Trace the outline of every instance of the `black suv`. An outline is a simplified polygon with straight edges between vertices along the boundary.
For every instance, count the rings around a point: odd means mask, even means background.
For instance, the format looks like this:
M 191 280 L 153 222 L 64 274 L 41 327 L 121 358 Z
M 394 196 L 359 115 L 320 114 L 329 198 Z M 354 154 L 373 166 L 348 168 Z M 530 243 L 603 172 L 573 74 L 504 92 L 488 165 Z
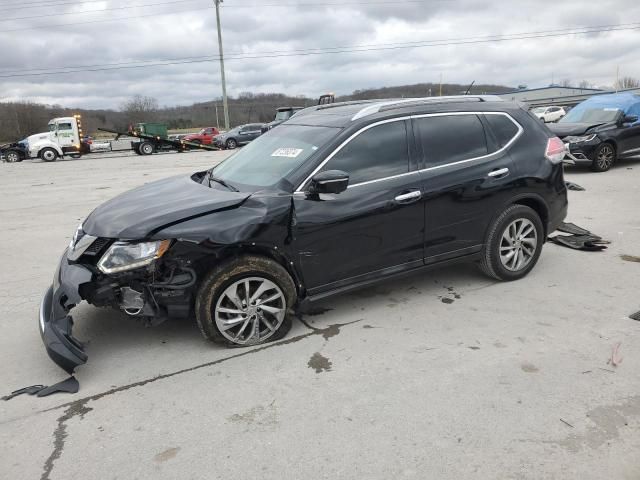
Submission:
M 633 157 L 640 154 L 640 96 L 629 92 L 608 94 L 599 94 L 581 103 L 572 110 L 556 124 L 549 125 L 550 130 L 565 142 L 567 150 L 568 163 L 590 166 L 591 170 L 597 172 L 603 172 L 609 170 L 618 159 Z
M 309 107 L 208 171 L 161 180 L 127 192 L 99 206 L 82 222 L 62 257 L 52 285 L 43 298 L 40 313 L 40 329 L 50 357 L 69 372 L 86 361 L 86 354 L 71 333 L 69 310 L 83 300 L 98 306 L 113 306 L 134 317 L 142 317 L 156 323 L 169 316 L 194 316 L 207 339 L 233 346 L 256 344 L 283 337 L 291 325 L 291 313 L 304 310 L 314 301 L 407 272 L 464 260 L 478 263 L 484 272 L 499 280 L 518 280 L 535 266 L 547 235 L 564 219 L 568 206 L 562 166 L 564 146 L 542 123 L 519 106 L 490 97 L 467 96 L 342 103 Z

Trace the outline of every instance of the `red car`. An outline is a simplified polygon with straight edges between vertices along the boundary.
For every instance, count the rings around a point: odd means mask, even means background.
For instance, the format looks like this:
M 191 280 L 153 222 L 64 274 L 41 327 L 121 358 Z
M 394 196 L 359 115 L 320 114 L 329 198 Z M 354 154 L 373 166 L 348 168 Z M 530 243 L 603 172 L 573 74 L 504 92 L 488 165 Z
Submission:
M 220 133 L 217 128 L 213 127 L 206 127 L 196 134 L 190 134 L 185 136 L 182 140 L 191 142 L 196 143 L 200 143 L 206 145 L 210 145 L 212 142 L 214 137 Z

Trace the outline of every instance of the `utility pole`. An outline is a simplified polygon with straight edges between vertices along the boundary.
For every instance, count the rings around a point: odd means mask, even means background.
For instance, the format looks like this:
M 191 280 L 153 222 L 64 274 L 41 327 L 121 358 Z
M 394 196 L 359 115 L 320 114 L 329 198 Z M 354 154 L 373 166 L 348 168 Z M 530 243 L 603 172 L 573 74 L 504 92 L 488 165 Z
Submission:
M 219 5 L 224 0 L 214 0 L 216 12 L 217 28 L 218 38 L 219 54 L 221 77 L 223 100 L 224 119 L 225 129 L 229 131 L 229 115 L 226 88 L 225 72 L 224 67 L 223 51 L 221 29 L 220 16 L 219 9 Z
M 619 84 L 619 65 L 617 65 L 616 68 L 616 76 L 615 87 L 615 91 L 617 94 L 620 85 Z

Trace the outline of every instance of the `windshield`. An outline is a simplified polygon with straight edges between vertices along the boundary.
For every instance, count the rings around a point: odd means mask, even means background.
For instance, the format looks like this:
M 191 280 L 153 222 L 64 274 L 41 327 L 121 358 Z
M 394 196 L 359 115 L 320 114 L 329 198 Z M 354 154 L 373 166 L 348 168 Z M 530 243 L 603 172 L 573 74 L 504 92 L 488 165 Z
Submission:
M 565 116 L 560 121 L 560 123 L 606 123 L 615 121 L 620 111 L 618 108 L 605 108 L 601 107 L 581 108 L 578 106 L 573 109 Z
M 292 110 L 285 110 L 283 111 L 277 111 L 275 118 L 275 120 L 280 121 L 284 121 L 288 119 L 292 116 Z
M 544 113 L 546 109 L 546 107 L 535 107 L 537 108 L 533 108 L 532 111 L 534 113 Z
M 55 123 L 51 123 L 49 124 L 48 125 L 49 131 L 52 132 L 56 131 L 56 125 Z
M 213 172 L 215 176 L 232 184 L 241 184 L 264 187 L 274 185 L 305 162 L 317 149 L 326 143 L 338 133 L 340 129 L 329 127 L 290 125 L 283 125 L 260 137 L 214 168 Z

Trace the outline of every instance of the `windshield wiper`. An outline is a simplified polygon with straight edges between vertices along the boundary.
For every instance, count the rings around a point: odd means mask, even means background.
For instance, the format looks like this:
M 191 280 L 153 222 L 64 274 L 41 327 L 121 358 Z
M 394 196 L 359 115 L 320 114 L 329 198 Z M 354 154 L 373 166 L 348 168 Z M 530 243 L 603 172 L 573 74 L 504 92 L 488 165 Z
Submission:
M 227 182 L 219 178 L 214 176 L 212 171 L 209 172 L 208 181 L 208 186 L 211 187 L 211 182 L 213 181 L 222 185 L 228 189 L 235 192 L 239 192 L 239 190 L 235 187 Z

